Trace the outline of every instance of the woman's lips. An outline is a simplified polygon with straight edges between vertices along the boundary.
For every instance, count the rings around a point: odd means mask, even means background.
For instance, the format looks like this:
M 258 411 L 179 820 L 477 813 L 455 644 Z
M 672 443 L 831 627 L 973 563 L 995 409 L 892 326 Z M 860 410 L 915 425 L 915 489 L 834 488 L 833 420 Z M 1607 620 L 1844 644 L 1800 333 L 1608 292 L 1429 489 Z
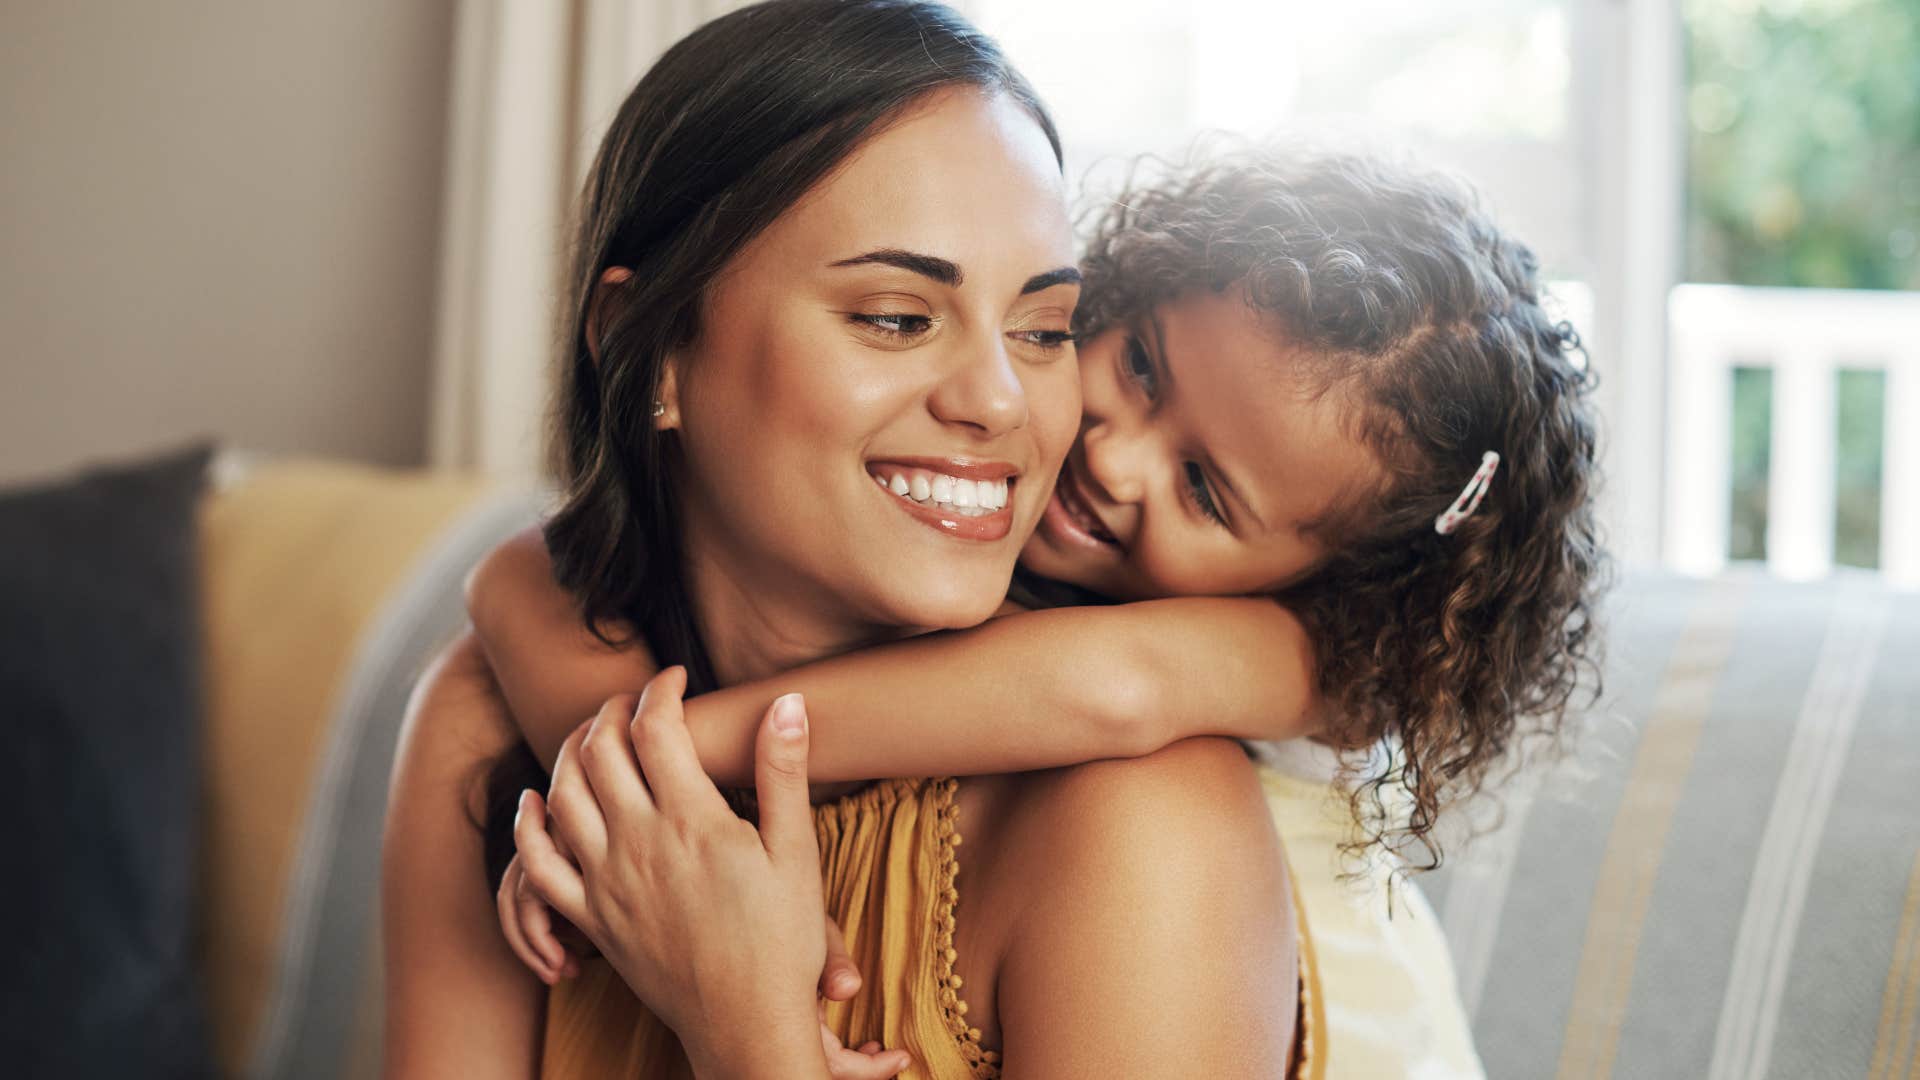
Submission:
M 1082 500 L 1071 465 L 1063 468 L 1043 515 L 1043 526 L 1059 539 L 1087 550 L 1110 554 L 1120 551 L 1118 542 Z
M 866 469 L 887 498 L 923 524 L 954 538 L 991 542 L 1004 539 L 1011 531 L 1013 515 L 1011 495 L 1017 469 L 998 463 L 981 464 L 918 458 L 868 462 Z

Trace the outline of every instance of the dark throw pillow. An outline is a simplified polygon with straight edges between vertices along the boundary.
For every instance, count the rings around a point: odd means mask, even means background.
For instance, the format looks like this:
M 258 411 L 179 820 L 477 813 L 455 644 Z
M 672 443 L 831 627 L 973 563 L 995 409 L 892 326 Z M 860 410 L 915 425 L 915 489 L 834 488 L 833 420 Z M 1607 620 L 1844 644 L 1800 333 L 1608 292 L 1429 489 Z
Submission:
M 194 949 L 201 770 L 200 636 L 196 514 L 212 447 L 197 445 L 135 465 L 95 468 L 69 481 L 0 493 L 0 709 L 8 761 L 0 780 L 0 819 L 13 841 L 0 900 L 0 923 L 11 939 L 0 977 L 0 1075 L 29 1077 L 202 1077 L 214 1072 Z

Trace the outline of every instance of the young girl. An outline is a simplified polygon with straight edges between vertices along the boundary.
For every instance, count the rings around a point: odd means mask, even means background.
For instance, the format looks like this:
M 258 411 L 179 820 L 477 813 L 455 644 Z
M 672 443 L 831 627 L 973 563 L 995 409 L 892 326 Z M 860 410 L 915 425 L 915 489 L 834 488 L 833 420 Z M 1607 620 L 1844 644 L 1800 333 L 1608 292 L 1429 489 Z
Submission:
M 1195 734 L 1267 741 L 1306 737 L 1371 756 L 1349 767 L 1351 805 L 1367 839 L 1436 866 L 1442 856 L 1432 832 L 1441 808 L 1477 790 L 1491 765 L 1524 730 L 1558 731 L 1577 683 L 1593 668 L 1592 611 L 1602 557 L 1591 514 L 1595 448 L 1586 374 L 1572 330 L 1544 312 L 1533 255 L 1493 226 L 1468 193 L 1444 179 L 1372 158 L 1289 149 L 1216 157 L 1121 194 L 1097 223 L 1084 261 L 1085 297 L 1075 317 L 1085 416 L 1003 615 L 979 627 L 888 643 L 691 699 L 685 707 L 703 765 L 723 785 L 751 782 L 754 730 L 775 696 L 802 692 L 812 721 L 811 776 L 817 781 L 1013 772 L 1146 753 Z M 534 752 L 549 768 L 566 736 L 613 694 L 638 690 L 656 667 L 617 611 L 582 611 L 555 580 L 541 535 L 530 531 L 499 547 L 469 578 L 470 615 L 503 691 Z M 997 494 L 984 483 L 901 462 L 868 470 L 891 495 L 958 519 Z M 537 905 L 501 904 L 515 951 L 549 983 L 572 967 Z M 878 320 L 904 342 L 927 330 L 927 317 L 906 312 Z

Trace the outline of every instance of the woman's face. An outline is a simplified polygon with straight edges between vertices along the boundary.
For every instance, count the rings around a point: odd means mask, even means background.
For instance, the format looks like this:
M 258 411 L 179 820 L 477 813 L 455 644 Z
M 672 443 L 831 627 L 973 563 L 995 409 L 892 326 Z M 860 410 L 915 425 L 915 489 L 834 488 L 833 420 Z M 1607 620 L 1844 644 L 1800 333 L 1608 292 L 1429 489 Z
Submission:
M 1258 313 L 1237 289 L 1218 294 L 1199 292 L 1162 305 L 1137 323 L 1108 330 L 1079 347 L 1084 408 L 1082 430 L 1023 560 L 1029 570 L 1119 599 L 1266 592 L 1299 578 L 1327 553 L 1318 528 L 1353 495 L 1377 487 L 1383 474 L 1376 455 L 1355 435 L 1350 404 L 1304 364 L 1282 328 Z
M 1046 137 L 1031 115 L 1003 96 L 956 88 L 931 94 L 870 140 L 736 256 L 707 293 L 699 341 L 670 363 L 664 423 L 677 428 L 684 453 L 681 493 L 697 601 L 705 613 L 743 604 L 793 638 L 794 652 L 827 643 L 803 640 L 810 617 L 835 623 L 815 630 L 963 627 L 983 622 L 1001 603 L 1022 544 L 1034 528 L 1079 422 L 1079 378 L 1067 332 L 1079 289 L 1060 172 Z

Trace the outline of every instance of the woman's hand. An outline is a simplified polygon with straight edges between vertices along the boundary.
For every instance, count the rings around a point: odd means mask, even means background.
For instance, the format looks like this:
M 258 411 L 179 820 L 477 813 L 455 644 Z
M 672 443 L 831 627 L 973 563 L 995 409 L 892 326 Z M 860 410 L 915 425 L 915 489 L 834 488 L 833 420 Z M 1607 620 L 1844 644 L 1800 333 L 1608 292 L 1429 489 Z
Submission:
M 516 835 L 525 882 L 595 943 L 636 993 L 677 1032 L 699 1072 L 732 1075 L 829 1075 L 826 1050 L 860 1059 L 861 1073 L 834 1070 L 841 1075 L 890 1075 L 905 1064 L 903 1055 L 872 1055 L 842 1050 L 819 1034 L 814 989 L 826 960 L 818 856 L 806 779 L 807 727 L 803 704 L 793 695 L 773 703 L 758 733 L 755 774 L 762 816 L 759 829 L 737 818 L 699 767 L 680 709 L 685 672 L 671 667 L 648 684 L 636 707 L 631 696 L 616 697 L 562 748 L 547 806 L 532 791 L 523 795 Z M 548 819 L 580 864 L 577 870 L 557 849 L 545 826 Z
M 596 955 L 597 949 L 569 927 L 556 927 L 551 908 L 527 881 L 518 854 L 510 863 L 497 898 L 502 929 L 517 957 L 547 985 L 556 985 L 560 979 L 579 975 L 578 957 Z M 911 1059 L 904 1052 L 886 1053 L 878 1041 L 869 1041 L 853 1051 L 846 1048 L 825 1021 L 825 1001 L 846 1001 L 854 997 L 864 983 L 847 951 L 841 930 L 831 917 L 824 917 L 826 958 L 817 989 L 822 1000 L 819 1007 L 821 1037 L 832 1080 L 886 1080 L 905 1068 Z M 562 942 L 564 935 L 572 945 Z
M 518 853 L 507 866 L 496 900 L 502 932 L 519 960 L 548 986 L 579 973 L 578 957 L 598 955 L 596 947 L 564 921 L 556 922 L 552 908 L 527 879 Z M 832 918 L 823 914 L 826 959 L 817 984 L 818 995 L 829 1001 L 847 1001 L 857 994 L 864 982 L 845 945 L 843 932 Z

